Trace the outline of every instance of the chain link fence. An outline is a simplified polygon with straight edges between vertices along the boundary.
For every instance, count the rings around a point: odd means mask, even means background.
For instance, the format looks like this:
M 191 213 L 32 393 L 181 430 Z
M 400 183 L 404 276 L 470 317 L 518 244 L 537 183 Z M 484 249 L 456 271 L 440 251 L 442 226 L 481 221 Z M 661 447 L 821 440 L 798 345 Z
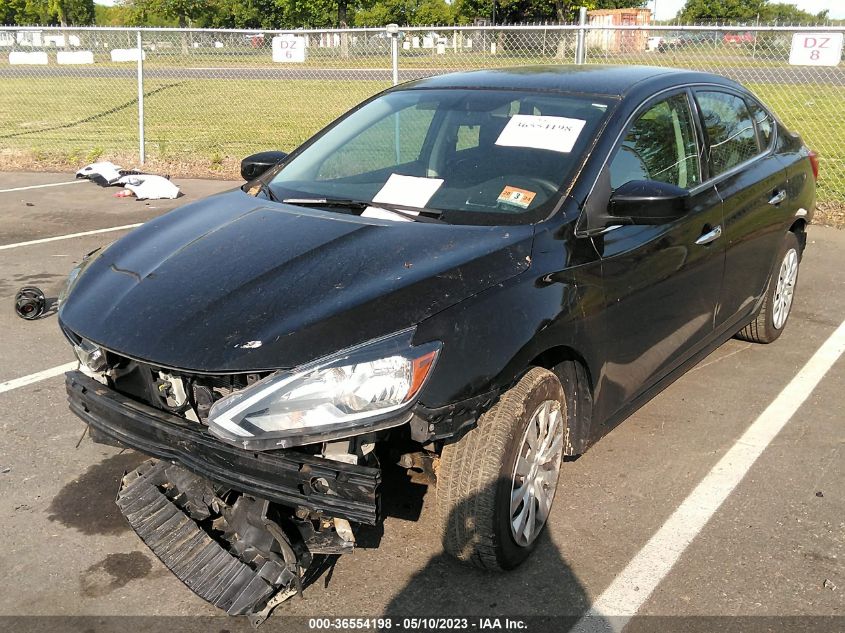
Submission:
M 241 156 L 266 149 L 290 150 L 347 109 L 392 84 L 429 75 L 470 69 L 582 62 L 588 64 L 644 64 L 710 71 L 730 77 L 749 87 L 821 155 L 820 200 L 840 204 L 845 197 L 845 68 L 840 57 L 826 66 L 789 64 L 794 35 L 843 34 L 844 27 L 728 26 L 617 26 L 593 23 L 581 25 L 534 25 L 495 27 L 433 27 L 276 31 L 0 27 L 0 166 L 8 168 L 48 165 L 74 166 L 102 158 L 134 166 L 143 159 L 148 167 L 164 167 L 171 173 L 232 175 Z

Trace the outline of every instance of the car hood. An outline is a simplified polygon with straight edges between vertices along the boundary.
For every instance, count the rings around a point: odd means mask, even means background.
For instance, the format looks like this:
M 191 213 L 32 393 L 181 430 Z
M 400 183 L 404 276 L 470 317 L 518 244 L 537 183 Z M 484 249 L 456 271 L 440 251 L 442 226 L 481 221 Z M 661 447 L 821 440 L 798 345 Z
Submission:
M 161 366 L 200 372 L 238 372 L 292 367 L 355 344 L 415 325 L 427 317 L 528 269 L 534 228 L 530 226 L 490 227 L 378 220 L 268 202 L 252 197 L 238 189 L 189 204 L 147 223 L 111 245 L 85 269 L 59 310 L 63 326 L 115 352 Z

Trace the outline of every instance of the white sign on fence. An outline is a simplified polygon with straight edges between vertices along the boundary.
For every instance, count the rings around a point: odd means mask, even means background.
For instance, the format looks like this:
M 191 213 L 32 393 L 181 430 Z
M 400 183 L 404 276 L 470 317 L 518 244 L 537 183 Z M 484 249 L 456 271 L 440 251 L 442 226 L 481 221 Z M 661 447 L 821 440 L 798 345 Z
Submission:
M 93 64 L 94 60 L 93 51 L 58 51 L 56 54 L 58 64 L 62 65 L 69 64 Z
M 827 66 L 838 66 L 842 57 L 843 41 L 844 33 L 797 33 L 793 35 L 789 61 L 790 65 Z
M 274 62 L 286 62 L 301 63 L 305 61 L 306 54 L 305 37 L 288 34 L 273 36 L 272 43 L 272 58 Z
M 111 62 L 137 62 L 139 57 L 140 52 L 138 48 L 132 48 L 130 49 L 115 49 L 111 50 Z M 143 55 L 143 59 L 146 60 L 146 55 L 144 51 Z
M 48 56 L 46 52 L 24 52 L 17 51 L 9 53 L 9 63 L 13 65 L 44 65 L 48 64 Z

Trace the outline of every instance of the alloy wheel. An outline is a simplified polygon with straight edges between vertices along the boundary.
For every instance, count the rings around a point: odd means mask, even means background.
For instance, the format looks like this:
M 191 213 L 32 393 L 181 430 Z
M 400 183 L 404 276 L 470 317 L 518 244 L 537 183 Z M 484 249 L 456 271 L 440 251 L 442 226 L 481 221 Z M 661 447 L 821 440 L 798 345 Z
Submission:
M 775 293 L 773 299 L 773 319 L 772 324 L 777 329 L 781 329 L 785 323 L 791 308 L 797 276 L 799 263 L 797 253 L 795 249 L 789 249 L 785 255 L 779 271 Z
M 511 535 L 519 546 L 529 546 L 540 533 L 548 517 L 556 489 L 562 460 L 564 427 L 560 403 L 554 400 L 547 400 L 540 404 L 533 414 L 523 437 L 512 475 L 510 514 Z

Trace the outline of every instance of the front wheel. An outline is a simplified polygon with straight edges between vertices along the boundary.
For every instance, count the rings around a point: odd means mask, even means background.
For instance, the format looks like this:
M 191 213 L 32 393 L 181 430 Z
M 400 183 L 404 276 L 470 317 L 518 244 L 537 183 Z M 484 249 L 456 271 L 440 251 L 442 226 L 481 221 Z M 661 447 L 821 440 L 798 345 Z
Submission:
M 787 322 L 791 309 L 798 278 L 801 248 L 797 236 L 790 231 L 785 238 L 779 254 L 779 263 L 769 279 L 760 311 L 756 317 L 737 334 L 739 339 L 759 343 L 771 343 L 780 336 Z
M 437 505 L 443 531 L 443 548 L 457 558 L 488 570 L 507 570 L 516 567 L 526 559 L 534 548 L 548 518 L 557 487 L 566 435 L 565 399 L 561 383 L 553 372 L 541 368 L 533 368 L 489 410 L 479 420 L 477 427 L 455 443 L 444 447 L 437 476 Z

